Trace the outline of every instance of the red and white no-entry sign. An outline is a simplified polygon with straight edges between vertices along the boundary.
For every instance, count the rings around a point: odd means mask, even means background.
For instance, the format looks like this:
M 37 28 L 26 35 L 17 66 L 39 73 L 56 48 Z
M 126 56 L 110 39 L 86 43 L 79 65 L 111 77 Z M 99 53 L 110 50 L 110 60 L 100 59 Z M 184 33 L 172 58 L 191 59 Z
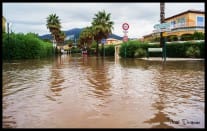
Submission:
M 123 30 L 128 30 L 129 28 L 129 24 L 128 23 L 124 23 L 122 26 Z

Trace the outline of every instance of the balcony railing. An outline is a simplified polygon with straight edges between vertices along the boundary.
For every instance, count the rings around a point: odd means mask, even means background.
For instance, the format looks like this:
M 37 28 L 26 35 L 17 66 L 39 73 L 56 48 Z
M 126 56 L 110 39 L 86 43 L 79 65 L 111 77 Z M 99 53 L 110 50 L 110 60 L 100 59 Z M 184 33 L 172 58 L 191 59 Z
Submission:
M 172 25 L 172 23 L 170 27 L 171 29 L 172 30 L 180 28 L 193 28 L 191 27 L 196 28 L 204 28 L 205 26 L 204 25 L 198 26 L 197 27 L 196 22 L 187 22 L 183 23 L 179 23 Z

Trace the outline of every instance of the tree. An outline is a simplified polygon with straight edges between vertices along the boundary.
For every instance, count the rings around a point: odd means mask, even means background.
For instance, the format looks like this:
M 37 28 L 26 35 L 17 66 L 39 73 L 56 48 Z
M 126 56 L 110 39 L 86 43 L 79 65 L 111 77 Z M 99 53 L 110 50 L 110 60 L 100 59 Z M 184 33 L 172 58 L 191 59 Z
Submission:
M 92 27 L 88 27 L 84 28 L 81 32 L 79 38 L 81 48 L 82 47 L 84 47 L 87 43 L 87 46 L 91 45 L 91 42 L 92 44 L 94 34 L 93 33 Z
M 204 40 L 205 37 L 203 32 L 199 32 L 195 31 L 193 35 L 194 40 Z
M 59 17 L 55 14 L 50 14 L 47 18 L 47 24 L 46 25 L 49 30 L 50 30 L 51 34 L 53 37 L 53 39 L 57 41 L 58 43 L 58 34 L 59 36 L 61 26 Z
M 64 44 L 64 39 L 65 41 L 66 36 L 65 32 L 61 31 L 59 31 L 56 36 L 57 41 L 56 39 L 57 43 L 59 43 L 60 45 L 60 43 Z
M 92 30 L 94 34 L 92 35 L 94 35 L 94 39 L 97 43 L 96 50 L 96 54 L 98 57 L 98 54 L 99 50 L 98 52 L 99 47 L 98 46 L 100 41 L 102 41 L 100 40 L 104 38 L 106 39 L 112 32 L 114 22 L 110 20 L 111 14 L 109 13 L 107 14 L 104 9 L 102 12 L 100 11 L 96 14 L 95 15 L 94 19 L 93 17 L 92 26 Z

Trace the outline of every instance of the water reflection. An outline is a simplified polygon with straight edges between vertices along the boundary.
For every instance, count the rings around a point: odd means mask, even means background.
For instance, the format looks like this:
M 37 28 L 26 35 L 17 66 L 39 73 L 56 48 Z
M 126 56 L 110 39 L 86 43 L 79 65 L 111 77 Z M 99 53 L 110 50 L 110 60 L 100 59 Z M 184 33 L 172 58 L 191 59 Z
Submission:
M 154 126 L 151 127 L 153 128 L 174 128 L 174 127 L 169 125 L 169 121 L 170 119 L 168 115 L 166 114 L 164 109 L 166 108 L 166 103 L 165 105 L 167 97 L 165 93 L 163 93 L 163 88 L 167 88 L 165 84 L 163 83 L 162 79 L 166 79 L 164 78 L 158 74 L 155 76 L 160 78 L 155 78 L 156 81 L 154 81 L 156 84 L 157 86 L 158 84 L 157 89 L 158 89 L 156 94 L 157 96 L 157 98 L 156 98 L 154 103 L 152 104 L 153 110 L 155 110 L 157 113 L 154 114 L 154 117 L 148 120 L 147 120 L 143 122 L 148 123 Z M 164 67 L 161 69 L 165 69 L 165 63 L 163 63 L 162 67 Z M 161 71 L 160 71 L 161 73 L 163 72 Z M 154 125 L 155 124 L 157 125 Z
M 111 85 L 109 80 L 110 80 L 108 73 L 108 66 L 104 65 L 107 63 L 104 58 L 96 58 L 88 60 L 88 64 L 87 69 L 85 68 L 82 69 L 85 70 L 91 70 L 89 71 L 88 71 L 87 76 L 85 79 L 87 80 L 87 84 L 91 92 L 88 92 L 88 96 L 93 97 L 94 97 L 95 95 L 96 99 L 93 103 L 94 107 L 93 107 L 96 111 L 100 112 L 102 110 L 103 112 L 103 109 L 100 109 L 100 107 L 107 106 L 108 100 L 107 98 L 110 96 L 110 91 Z M 92 93 L 94 94 L 91 94 Z
M 96 58 L 98 59 L 94 60 L 95 63 L 91 63 L 91 65 L 95 65 L 96 66 L 91 66 L 91 71 L 92 69 L 93 74 L 87 78 L 90 83 L 92 84 L 91 86 L 95 88 L 94 93 L 97 93 L 97 95 L 103 95 L 103 91 L 104 92 L 108 91 L 110 87 L 110 83 L 108 81 L 107 75 L 108 71 L 107 67 L 103 64 L 106 64 L 104 63 L 104 59 L 100 58 Z
M 101 58 L 80 56 L 61 55 L 48 60 L 24 61 L 17 61 L 10 63 L 3 63 L 3 86 L 2 90 L 3 106 L 3 127 L 19 128 L 30 127 L 56 127 L 65 128 L 76 127 L 112 127 L 158 128 L 200 128 L 204 127 L 204 74 L 204 61 L 168 61 L 164 63 L 160 61 L 150 61 L 135 59 L 116 59 L 109 57 Z M 184 119 L 191 121 L 199 121 L 199 124 L 175 124 L 169 121 L 173 120 L 177 121 Z
M 57 100 L 57 96 L 61 96 L 61 91 L 62 91 L 64 87 L 63 84 L 65 80 L 64 76 L 65 78 L 65 76 L 61 73 L 65 71 L 61 69 L 64 68 L 64 64 L 68 62 L 69 59 L 68 59 L 67 55 L 63 54 L 64 55 L 56 56 L 54 61 L 53 62 L 51 70 L 51 77 L 48 79 L 52 80 L 50 82 L 48 94 L 45 96 L 50 100 L 55 101 Z M 60 101 L 59 103 L 61 103 Z
M 204 79 L 199 77 L 205 75 L 200 71 L 203 70 L 203 62 L 199 64 L 192 62 L 185 62 L 187 63 L 179 62 L 180 66 L 175 66 L 176 62 L 171 62 L 163 64 L 162 68 L 158 68 L 155 77 L 153 78 L 153 82 L 156 83 L 157 92 L 155 93 L 157 96 L 154 103 L 152 104 L 153 110 L 158 111 L 153 118 L 150 119 L 144 122 L 152 124 L 155 123 L 159 123 L 159 125 L 153 125 L 152 128 L 184 128 L 188 127 L 192 128 L 203 127 L 204 125 L 204 117 L 205 116 L 201 115 L 202 110 L 199 111 L 195 109 L 191 111 L 191 109 L 196 107 L 203 108 L 205 103 L 194 102 L 190 99 L 193 97 L 195 101 L 200 101 L 204 102 Z M 190 124 L 186 124 L 181 121 L 184 119 L 190 121 L 199 121 L 197 125 Z M 200 89 L 197 88 L 200 87 Z

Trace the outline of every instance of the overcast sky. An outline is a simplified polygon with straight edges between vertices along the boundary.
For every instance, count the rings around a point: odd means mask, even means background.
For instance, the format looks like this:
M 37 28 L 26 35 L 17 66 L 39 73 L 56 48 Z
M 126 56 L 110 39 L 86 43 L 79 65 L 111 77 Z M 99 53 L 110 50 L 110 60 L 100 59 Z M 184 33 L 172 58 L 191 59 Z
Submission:
M 55 13 L 60 18 L 63 31 L 68 30 L 74 28 L 82 28 L 87 26 L 91 26 L 92 19 L 93 19 L 95 14 L 99 11 L 105 10 L 107 13 L 111 13 L 111 20 L 114 21 L 114 30 L 111 32 L 120 36 L 123 36 L 123 32 L 122 25 L 125 22 L 129 24 L 128 36 L 131 38 L 140 38 L 144 35 L 150 34 L 154 30 L 153 27 L 155 24 L 159 23 L 160 15 L 159 13 L 160 9 L 160 3 L 3 3 L 3 15 L 7 21 L 12 23 L 11 30 L 17 33 L 21 32 L 25 33 L 32 32 L 41 35 L 50 33 L 46 26 L 46 19 L 50 14 Z M 204 9 L 204 3 L 165 3 L 165 16 L 166 18 L 179 13 L 186 11 L 190 9 L 206 11 Z

